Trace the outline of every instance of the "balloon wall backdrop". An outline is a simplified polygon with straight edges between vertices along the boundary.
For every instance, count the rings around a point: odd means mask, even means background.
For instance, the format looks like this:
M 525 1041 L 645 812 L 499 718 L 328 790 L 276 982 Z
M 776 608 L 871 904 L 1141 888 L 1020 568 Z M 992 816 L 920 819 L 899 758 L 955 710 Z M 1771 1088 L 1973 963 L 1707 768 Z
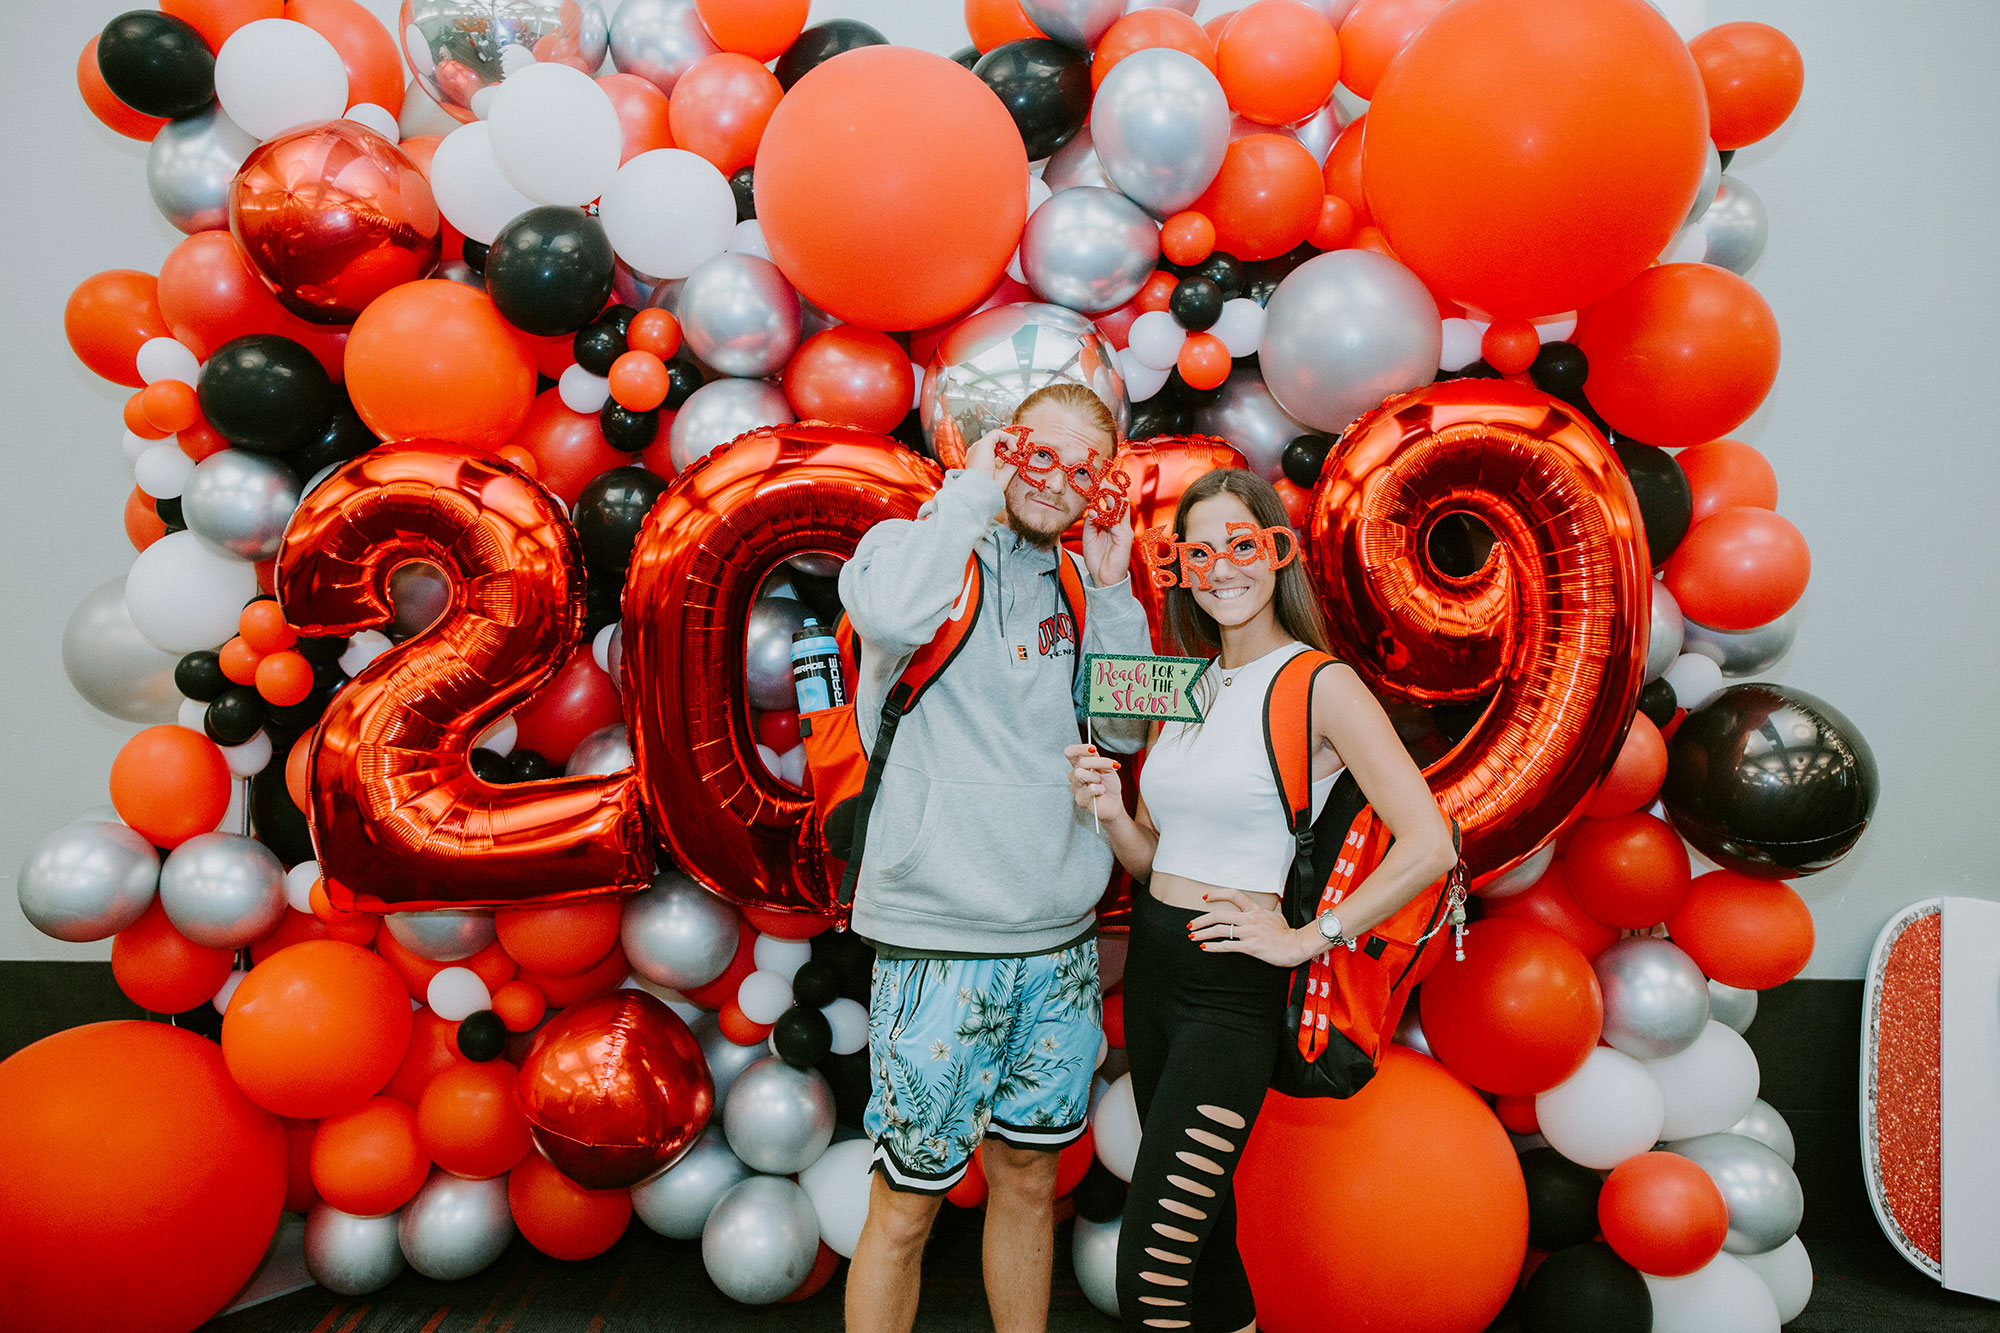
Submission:
M 1744 275 L 1765 246 L 1765 210 L 1729 158 L 1782 124 L 1802 89 L 1800 54 L 1776 30 L 1633 0 L 1260 0 L 1198 24 L 1192 0 L 966 0 L 967 49 L 948 60 L 797 0 L 405 0 L 392 31 L 351 0 L 168 0 L 112 19 L 78 57 L 83 106 L 145 149 L 150 196 L 184 237 L 158 270 L 80 274 L 63 330 L 84 365 L 130 391 L 122 428 L 131 572 L 85 597 L 61 637 L 78 693 L 138 730 L 111 765 L 109 801 L 47 835 L 21 870 L 21 910 L 57 939 L 110 940 L 117 983 L 151 1013 L 221 1012 L 220 1047 L 159 1024 L 103 1024 L 57 1035 L 0 1065 L 0 1251 L 28 1259 L 0 1290 L 0 1325 L 185 1330 L 226 1304 L 289 1207 L 305 1211 L 309 1271 L 337 1293 L 479 1272 L 519 1234 L 556 1258 L 601 1253 L 632 1221 L 692 1241 L 719 1289 L 747 1304 L 809 1297 L 853 1251 L 867 1212 L 867 948 L 839 923 L 790 686 L 792 633 L 838 619 L 838 567 L 872 522 L 913 514 L 974 437 L 1047 382 L 1089 385 L 1124 426 L 1135 517 L 1150 526 L 1209 468 L 1248 465 L 1280 488 L 1336 634 L 1463 825 L 1479 895 L 1463 951 L 1429 975 L 1377 1079 L 1349 1103 L 1273 1101 L 1246 1153 L 1238 1200 L 1263 1327 L 1481 1330 L 1515 1290 L 1528 1329 L 1774 1330 L 1810 1293 L 1789 1130 L 1764 1103 L 1743 1029 L 1812 953 L 1812 917 L 1796 885 L 1855 846 L 1877 798 L 1869 746 L 1836 708 L 1797 689 L 1749 682 L 1788 650 L 1812 562 L 1758 450 L 1731 437 L 1770 392 L 1781 351 L 1774 315 Z M 1107 976 L 1105 1060 L 1090 1133 L 1058 1168 L 1082 1290 L 1113 1314 L 1118 1218 L 1140 1131 L 1123 1062 L 1123 994 Z M 1298 1240 L 1348 1235 L 1336 1262 Z M 980 1206 L 976 1168 L 951 1200 Z

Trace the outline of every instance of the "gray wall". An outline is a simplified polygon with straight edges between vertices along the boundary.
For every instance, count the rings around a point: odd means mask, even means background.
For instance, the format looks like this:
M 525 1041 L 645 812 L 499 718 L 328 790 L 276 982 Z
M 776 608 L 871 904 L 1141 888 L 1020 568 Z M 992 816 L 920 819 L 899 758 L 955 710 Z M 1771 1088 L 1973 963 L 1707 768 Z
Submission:
M 1993 680 L 2000 606 L 2000 527 L 1991 516 L 2000 481 L 1992 429 L 1970 392 L 2000 365 L 1993 217 L 2000 216 L 2000 95 L 1987 69 L 2000 44 L 2000 7 L 1983 0 L 1943 0 L 1891 10 L 1853 0 L 1717 0 L 1712 20 L 1756 19 L 1779 26 L 1802 48 L 1808 72 L 1805 99 L 1784 131 L 1739 155 L 1734 169 L 1763 196 L 1772 218 L 1772 244 L 1751 276 L 1778 314 L 1785 344 L 1778 389 L 1741 436 L 1768 453 L 1780 476 L 1781 508 L 1811 542 L 1815 567 L 1797 645 L 1774 675 L 1842 708 L 1870 740 L 1881 763 L 1884 794 L 1874 829 L 1848 862 L 1799 886 L 1814 909 L 1820 942 L 1807 976 L 1859 977 L 1874 933 L 1901 903 L 1940 893 L 2000 896 L 1984 839 L 2000 810 L 2000 715 L 1978 682 Z M 97 381 L 72 358 L 61 335 L 61 306 L 75 283 L 98 269 L 157 267 L 179 236 L 154 211 L 144 189 L 144 149 L 101 128 L 81 105 L 72 78 L 78 49 L 119 6 L 7 3 L 12 54 L 0 98 L 0 181 L 0 306 L 7 502 L 0 532 L 6 631 L 0 643 L 0 864 L 9 880 L 41 833 L 106 798 L 107 767 L 129 728 L 98 715 L 68 689 L 57 650 L 65 618 L 86 592 L 130 563 L 119 514 L 128 486 L 119 454 L 121 390 Z M 898 41 L 948 52 L 964 43 L 959 6 L 947 0 L 820 0 L 814 17 L 861 17 Z M 0 957 L 106 957 L 109 945 L 65 946 L 33 932 L 10 901 L 0 904 Z M 371 9 L 393 21 L 391 0 L 370 0 Z

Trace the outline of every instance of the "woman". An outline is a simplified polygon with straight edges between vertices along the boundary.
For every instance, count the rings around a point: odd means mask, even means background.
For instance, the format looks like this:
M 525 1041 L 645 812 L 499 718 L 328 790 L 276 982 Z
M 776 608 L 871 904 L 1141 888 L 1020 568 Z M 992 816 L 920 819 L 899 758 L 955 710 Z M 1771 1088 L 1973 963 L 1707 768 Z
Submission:
M 1213 1333 L 1254 1327 L 1255 1306 L 1236 1242 L 1232 1176 L 1276 1064 L 1289 970 L 1332 946 L 1334 937 L 1359 938 L 1447 871 L 1455 860 L 1449 828 L 1378 702 L 1344 663 L 1321 672 L 1311 703 L 1314 813 L 1346 767 L 1396 839 L 1384 861 L 1340 905 L 1337 921 L 1288 927 L 1279 906 L 1294 847 L 1266 753 L 1262 718 L 1266 690 L 1283 661 L 1327 643 L 1315 593 L 1296 559 L 1275 570 L 1245 528 L 1289 528 L 1283 505 L 1271 485 L 1247 470 L 1217 470 L 1191 484 L 1177 507 L 1173 538 L 1224 552 L 1186 586 L 1166 589 L 1163 614 L 1169 639 L 1181 653 L 1215 657 L 1202 682 L 1204 722 L 1166 724 L 1154 737 L 1143 768 L 1137 814 L 1126 815 L 1117 764 L 1084 745 L 1070 748 L 1075 799 L 1095 812 L 1120 863 L 1150 890 L 1135 897 L 1125 984 L 1125 1029 L 1136 1103 L 1144 1130 L 1124 1213 L 1118 1256 L 1118 1301 L 1127 1327 Z

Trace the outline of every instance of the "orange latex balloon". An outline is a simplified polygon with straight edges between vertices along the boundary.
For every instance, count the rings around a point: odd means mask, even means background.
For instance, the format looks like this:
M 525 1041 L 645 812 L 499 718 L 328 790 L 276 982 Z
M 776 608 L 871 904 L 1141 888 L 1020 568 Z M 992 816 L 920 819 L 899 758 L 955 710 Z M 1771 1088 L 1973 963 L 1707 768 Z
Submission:
M 401 113 L 405 88 L 403 64 L 394 39 L 378 18 L 355 0 L 286 0 L 283 17 L 302 23 L 324 36 L 339 52 L 348 77 L 348 104 L 369 103 L 383 107 L 393 116 Z
M 287 1178 L 285 1211 L 305 1214 L 319 1200 L 312 1182 L 310 1172 L 310 1147 L 317 1126 L 315 1122 L 279 1117 L 285 1138 L 287 1155 Z
M 546 1012 L 546 1000 L 541 991 L 530 982 L 515 980 L 507 983 L 492 992 L 492 1007 L 509 1032 L 517 1033 L 530 1031 L 539 1023 Z
M 92 372 L 112 382 L 137 389 L 145 384 L 136 367 L 136 355 L 141 345 L 152 338 L 171 335 L 159 303 L 159 283 L 152 275 L 132 270 L 111 270 L 87 278 L 74 289 L 64 308 L 64 330 L 73 352 Z
M 1251 134 L 1229 143 L 1222 167 L 1205 192 L 1189 207 L 1213 222 L 1216 247 L 1243 260 L 1271 259 L 1303 244 L 1317 222 L 1324 193 L 1322 172 L 1309 151 L 1293 138 L 1274 134 Z
M 110 768 L 110 797 L 122 820 L 157 846 L 170 849 L 197 835 L 214 830 L 228 808 L 231 776 L 219 748 L 204 734 L 178 726 L 162 725 L 141 730 L 120 749 Z
M 772 258 L 801 294 L 841 320 L 883 330 L 924 328 L 966 309 L 997 284 L 1019 242 L 1026 215 L 1024 144 L 1007 109 L 974 74 L 944 57 L 906 47 L 876 46 L 850 51 L 813 69 L 784 96 L 766 127 L 755 168 L 756 211 Z
M 1212 71 L 1216 69 L 1216 51 L 1213 41 L 1192 17 L 1170 8 L 1157 7 L 1134 10 L 1115 21 L 1104 33 L 1092 53 L 1090 70 L 1093 90 L 1100 86 L 1105 76 L 1120 61 L 1139 50 L 1163 48 L 1179 50 L 1195 57 Z
M 1688 41 L 1706 93 L 1711 138 L 1719 150 L 1729 151 L 1766 138 L 1788 118 L 1802 94 L 1804 74 L 1802 58 L 1796 46 L 1779 29 L 1757 22 L 1732 22 L 1710 28 Z
M 770 1037 L 775 1024 L 757 1022 L 744 1013 L 738 1001 L 732 998 L 724 1004 L 718 1015 L 718 1028 L 726 1039 L 739 1046 L 753 1046 L 764 1042 Z
M 523 973 L 522 978 L 542 993 L 549 1007 L 560 1009 L 617 991 L 631 970 L 622 946 L 615 945 L 604 957 L 583 971 L 569 974 Z
M 512 1215 L 524 1238 L 537 1249 L 554 1258 L 574 1261 L 592 1258 L 608 1250 L 620 1238 L 634 1213 L 629 1188 L 587 1189 L 575 1183 L 541 1157 L 529 1153 L 510 1173 L 506 1190 Z
M 902 346 L 884 333 L 843 324 L 815 334 L 801 344 L 784 370 L 782 382 L 787 397 L 800 420 L 818 420 L 880 434 L 891 432 L 906 416 L 915 391 L 916 372 Z
M 1596 818 L 1625 814 L 1644 809 L 1656 798 L 1666 773 L 1667 751 L 1659 730 L 1644 713 L 1634 714 L 1632 724 L 1610 772 L 1586 805 L 1585 815 Z
M 1642 0 L 1457 0 L 1426 23 L 1386 70 L 1371 102 L 1365 172 L 1368 205 L 1399 257 L 1429 285 L 1490 316 L 1530 317 L 1586 307 L 1613 293 L 1652 263 L 1678 230 L 1695 196 L 1708 154 L 1706 115 L 1700 79 L 1684 44 L 1659 12 Z M 1437 90 L 1500 85 L 1508 93 L 1470 105 Z
M 696 0 L 696 9 L 711 37 L 724 52 L 740 53 L 760 63 L 773 61 L 788 48 L 805 27 L 811 0 Z
M 201 417 L 193 385 L 177 380 L 160 380 L 140 392 L 141 409 L 150 425 L 164 434 L 190 429 Z
M 246 975 L 233 996 L 223 1022 L 222 1045 L 232 1075 L 251 1099 L 279 1114 L 316 1119 L 350 1110 L 379 1091 L 396 1071 L 408 1044 L 411 1020 L 407 995 L 389 965 L 367 950 L 331 939 L 304 942 L 274 954 Z
M 676 146 L 706 158 L 727 176 L 754 162 L 767 125 L 785 92 L 775 76 L 757 59 L 726 50 L 703 58 L 677 80 L 671 96 L 670 123 Z
M 255 685 L 258 692 L 267 702 L 280 707 L 299 703 L 309 696 L 314 684 L 313 668 L 308 660 L 296 651 L 286 650 L 270 655 L 258 663 L 255 675 Z
M 1338 33 L 1317 10 L 1296 0 L 1256 0 L 1236 14 L 1216 44 L 1215 71 L 1233 109 L 1249 120 L 1268 125 L 1284 125 L 1308 118 L 1326 104 L 1340 75 L 1342 51 Z
M 349 330 L 310 323 L 282 306 L 263 278 L 258 275 L 233 235 L 220 229 L 193 234 L 174 248 L 161 267 L 158 289 L 159 307 L 174 336 L 204 359 L 226 342 L 251 333 L 275 333 L 306 345 L 337 382 L 344 377 L 344 349 Z
M 1616 1167 L 1605 1180 L 1598 1197 L 1598 1217 L 1605 1240 L 1620 1257 L 1643 1273 L 1660 1277 L 1682 1277 L 1704 1266 L 1720 1252 L 1729 1228 L 1728 1208 L 1717 1185 L 1695 1161 L 1664 1150 L 1634 1155 Z
M 621 165 L 640 153 L 675 146 L 670 123 L 670 99 L 655 84 L 634 74 L 616 73 L 600 77 L 597 82 L 611 101 L 619 121 L 621 132 Z
M 296 635 L 286 622 L 281 607 L 274 599 L 261 598 L 247 605 L 239 615 L 239 632 L 253 650 L 262 653 L 271 653 L 290 648 L 296 643 Z
M 505 444 L 526 417 L 534 396 L 536 366 L 517 341 L 513 330 L 485 294 L 451 281 L 429 280 L 402 284 L 372 302 L 356 321 L 347 354 L 348 390 L 364 423 L 386 440 L 434 438 L 485 451 Z
M 397 1070 L 383 1090 L 383 1094 L 400 1100 L 414 1108 L 433 1079 L 444 1070 L 473 1063 L 463 1056 L 456 1044 L 457 1023 L 439 1018 L 428 1007 L 414 1011 L 410 1038 Z
M 1580 1067 L 1600 1036 L 1603 1013 L 1601 990 L 1588 958 L 1555 931 L 1525 920 L 1482 920 L 1467 934 L 1463 962 L 1446 951 L 1419 991 L 1423 1029 L 1434 1053 L 1454 1073 L 1483 1090 L 1508 1095 L 1537 1095 L 1565 1080 Z
M 602 960 L 618 942 L 622 903 L 617 900 L 596 900 L 546 907 L 496 911 L 495 920 L 500 945 L 526 970 L 557 975 L 580 973 Z
M 135 551 L 142 551 L 166 535 L 164 521 L 159 517 L 154 499 L 135 486 L 127 498 L 123 512 L 123 527 Z
M 1581 820 L 1569 834 L 1563 849 L 1568 885 L 1580 908 L 1607 926 L 1631 929 L 1647 929 L 1671 916 L 1683 904 L 1689 888 L 1689 858 L 1679 835 L 1665 821 L 1644 812 Z
M 1689 447 L 1674 457 L 1688 482 L 1692 503 L 1690 524 L 1699 524 L 1723 509 L 1741 506 L 1775 509 L 1779 497 L 1775 472 L 1763 455 L 1751 446 L 1732 439 L 1721 439 Z
M 141 390 L 128 398 L 120 412 L 126 429 L 139 437 L 149 440 L 159 440 L 174 432 L 154 425 L 147 417 L 144 400 L 147 390 Z
M 1764 990 L 1793 979 L 1809 960 L 1816 940 L 1812 916 L 1804 900 L 1784 881 L 1756 878 L 1721 868 L 1695 878 L 1682 907 L 1666 920 L 1670 936 L 1709 977 L 1726 985 Z
M 356 1216 L 374 1216 L 393 1211 L 409 1201 L 427 1178 L 431 1164 L 419 1143 L 416 1113 L 408 1104 L 388 1096 L 375 1096 L 354 1110 L 322 1120 L 311 1142 L 310 1167 L 312 1182 L 320 1197 L 332 1207 Z
M 193 944 L 175 929 L 156 899 L 139 919 L 114 937 L 112 949 L 113 976 L 129 999 L 150 1013 L 178 1014 L 210 1000 L 228 978 L 234 963 L 234 950 Z
M 1545 926 L 1561 935 L 1582 952 L 1586 958 L 1594 959 L 1619 938 L 1619 931 L 1598 921 L 1583 911 L 1570 891 L 1564 860 L 1557 858 L 1547 869 L 1538 881 L 1527 890 L 1503 898 L 1482 900 L 1481 919 L 1519 919 Z
M 1330 149 L 1323 167 L 1323 181 L 1327 193 L 1343 199 L 1352 210 L 1352 225 L 1356 231 L 1371 225 L 1372 219 L 1368 209 L 1362 176 L 1362 168 L 1366 113 L 1342 129 Z
M 93 35 L 86 44 L 78 60 L 76 75 L 79 91 L 87 107 L 106 127 L 123 136 L 149 143 L 167 123 L 166 119 L 147 115 L 128 106 L 115 95 L 104 82 L 97 58 L 98 36 Z
M 1591 405 L 1618 431 L 1667 449 L 1696 444 L 1724 435 L 1747 419 L 1768 395 L 1779 367 L 1780 343 L 1776 320 L 1762 296 L 1745 279 L 1713 265 L 1681 263 L 1651 268 L 1583 314 L 1572 340 L 1588 357 Z
M 1227 347 L 1214 335 L 1203 332 L 1188 335 L 1183 341 L 1175 362 L 1181 377 L 1192 389 L 1205 390 L 1217 388 L 1228 378 L 1232 362 Z
M 1045 36 L 1040 29 L 1027 17 L 1018 0 L 965 0 L 964 15 L 967 28 L 974 46 L 982 54 L 1008 42 Z
M 1341 52 L 1340 82 L 1365 101 L 1373 98 L 1382 75 L 1415 35 L 1449 0 L 1358 0 L 1342 21 L 1338 32 Z
M 1501 320 L 1490 325 L 1482 336 L 1481 355 L 1487 364 L 1504 374 L 1516 374 L 1528 369 L 1537 356 L 1540 346 L 1539 337 L 1534 326 L 1524 320 Z
M 1209 218 L 1198 212 L 1188 210 L 1173 215 L 1162 224 L 1161 245 L 1163 255 L 1171 262 L 1184 265 L 1199 264 L 1213 253 L 1217 239 L 1215 226 Z M 1141 10 L 1140 14 L 1178 12 L 1161 10 Z
M 284 0 L 160 0 L 159 9 L 190 24 L 200 33 L 212 50 L 218 50 L 237 29 L 253 21 L 285 17 Z
M 526 450 L 536 462 L 535 479 L 573 508 L 588 482 L 604 471 L 630 464 L 629 456 L 606 443 L 599 427 L 597 414 L 576 413 L 562 402 L 559 389 L 551 388 L 537 395 L 526 418 L 508 444 Z
M 431 1078 L 417 1105 L 419 1136 L 423 1149 L 439 1167 L 468 1179 L 486 1179 L 505 1173 L 533 1151 L 529 1131 L 514 1090 L 515 1067 L 503 1059 L 477 1063 L 465 1061 L 448 1066 Z
M 670 390 L 671 381 L 662 359 L 648 352 L 632 350 L 619 355 L 610 368 L 608 379 L 611 397 L 621 406 L 635 412 L 649 411 L 660 406 Z
M 1802 595 L 1810 575 L 1811 556 L 1803 536 L 1786 519 L 1764 508 L 1740 507 L 1721 510 L 1691 529 L 1664 568 L 1664 580 L 1687 616 L 1701 624 L 1726 631 L 1742 631 L 1766 624 L 1790 610 Z

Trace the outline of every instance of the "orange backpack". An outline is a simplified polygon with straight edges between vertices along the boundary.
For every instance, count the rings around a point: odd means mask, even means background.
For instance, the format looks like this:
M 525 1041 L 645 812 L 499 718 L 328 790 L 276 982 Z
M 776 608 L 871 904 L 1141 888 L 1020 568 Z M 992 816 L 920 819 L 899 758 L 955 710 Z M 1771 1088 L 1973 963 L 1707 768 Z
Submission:
M 1447 925 L 1462 926 L 1465 881 L 1462 861 L 1347 949 L 1332 949 L 1292 971 L 1279 1063 L 1271 1087 L 1286 1095 L 1348 1097 L 1361 1089 L 1372 1076 L 1415 988 L 1435 964 L 1442 950 L 1431 942 Z M 1311 814 L 1311 690 L 1317 674 L 1336 660 L 1323 653 L 1307 650 L 1282 665 L 1265 698 L 1264 729 L 1267 751 L 1295 841 L 1295 854 L 1282 902 L 1288 924 L 1302 928 L 1336 905 L 1382 861 L 1392 841 L 1349 772 L 1342 772 L 1317 818 Z

